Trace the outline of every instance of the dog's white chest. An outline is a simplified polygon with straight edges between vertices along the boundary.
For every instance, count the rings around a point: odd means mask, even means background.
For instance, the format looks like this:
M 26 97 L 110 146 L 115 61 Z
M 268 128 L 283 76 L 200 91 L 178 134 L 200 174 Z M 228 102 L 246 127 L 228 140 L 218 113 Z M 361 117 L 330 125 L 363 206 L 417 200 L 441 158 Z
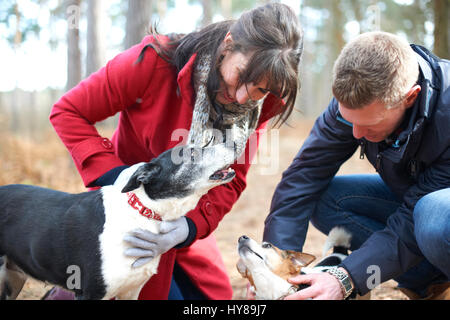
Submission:
M 106 289 L 107 293 L 104 299 L 109 299 L 115 297 L 124 297 L 132 299 L 127 293 L 131 294 L 137 290 L 137 294 L 145 283 L 152 275 L 156 273 L 160 257 L 156 257 L 150 262 L 141 267 L 135 268 L 131 267 L 135 259 L 124 255 L 125 249 L 129 247 L 123 239 L 125 235 L 138 228 L 148 230 L 155 233 L 159 233 L 159 221 L 154 220 L 143 216 L 129 206 L 126 194 L 118 192 L 116 188 L 112 187 L 103 187 L 103 202 L 105 209 L 105 220 L 104 229 L 99 238 L 102 262 L 102 272 L 106 285 Z

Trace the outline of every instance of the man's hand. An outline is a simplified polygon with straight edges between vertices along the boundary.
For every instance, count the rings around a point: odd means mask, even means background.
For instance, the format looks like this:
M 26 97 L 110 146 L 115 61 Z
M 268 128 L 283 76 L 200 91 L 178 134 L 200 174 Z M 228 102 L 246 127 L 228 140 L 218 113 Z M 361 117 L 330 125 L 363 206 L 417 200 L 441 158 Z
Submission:
M 289 282 L 295 284 L 309 284 L 310 287 L 301 290 L 291 295 L 285 297 L 286 300 L 304 300 L 308 299 L 321 300 L 343 300 L 343 295 L 342 291 L 341 286 L 338 279 L 332 275 L 326 272 L 317 273 L 304 275 L 299 275 L 295 277 L 288 279 Z
M 132 247 L 125 250 L 125 255 L 128 256 L 137 258 L 135 262 L 131 266 L 135 268 L 139 267 L 151 261 L 153 258 L 166 252 L 175 246 L 181 243 L 187 239 L 189 233 L 189 229 L 187 221 L 185 216 L 173 221 L 162 221 L 160 225 L 160 234 L 155 234 L 149 231 L 141 229 L 136 229 L 124 237 L 124 241 L 130 244 Z
M 256 295 L 254 289 L 248 281 L 247 286 L 246 300 L 254 300 L 256 299 Z

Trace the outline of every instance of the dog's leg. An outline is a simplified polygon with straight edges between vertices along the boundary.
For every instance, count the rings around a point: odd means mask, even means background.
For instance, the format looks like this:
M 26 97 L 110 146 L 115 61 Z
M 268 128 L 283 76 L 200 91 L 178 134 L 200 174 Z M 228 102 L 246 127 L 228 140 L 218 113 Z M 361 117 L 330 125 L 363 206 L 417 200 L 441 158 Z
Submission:
M 116 298 L 119 300 L 137 300 L 140 292 L 140 290 L 136 290 L 134 291 L 129 291 L 125 293 L 121 294 Z
M 116 298 L 116 299 L 121 300 L 137 300 L 139 296 L 139 294 L 143 286 L 143 285 L 138 288 L 134 289 L 129 289 L 118 294 Z
M 26 281 L 27 277 L 25 273 L 11 261 L 8 260 L 6 256 L 2 256 L 0 263 L 0 300 L 12 300 L 16 299 L 23 287 Z

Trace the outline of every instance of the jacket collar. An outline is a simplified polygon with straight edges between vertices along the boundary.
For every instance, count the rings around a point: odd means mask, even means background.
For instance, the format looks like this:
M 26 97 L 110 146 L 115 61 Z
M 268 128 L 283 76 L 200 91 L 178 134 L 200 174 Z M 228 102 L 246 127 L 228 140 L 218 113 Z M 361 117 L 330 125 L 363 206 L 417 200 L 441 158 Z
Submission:
M 428 50 L 423 47 L 416 45 L 410 45 L 416 53 L 417 60 L 419 65 L 419 69 L 420 73 L 419 78 L 419 83 L 421 86 L 420 100 L 419 105 L 420 107 L 419 114 L 425 118 L 428 119 L 432 113 L 438 97 L 438 91 L 441 86 L 439 77 L 436 76 L 434 70 L 433 72 L 433 67 L 435 67 L 436 59 Z
M 399 135 L 394 147 L 386 150 L 385 155 L 395 162 L 397 162 L 404 158 L 407 153 L 410 156 L 414 156 L 418 149 L 420 144 L 424 129 L 432 114 L 438 98 L 438 93 L 440 85 L 440 80 L 435 75 L 433 69 L 434 60 L 430 53 L 423 47 L 412 45 L 413 49 L 416 53 L 417 60 L 419 65 L 419 76 L 418 83 L 422 88 L 413 106 L 408 119 L 406 119 L 407 123 L 406 127 Z

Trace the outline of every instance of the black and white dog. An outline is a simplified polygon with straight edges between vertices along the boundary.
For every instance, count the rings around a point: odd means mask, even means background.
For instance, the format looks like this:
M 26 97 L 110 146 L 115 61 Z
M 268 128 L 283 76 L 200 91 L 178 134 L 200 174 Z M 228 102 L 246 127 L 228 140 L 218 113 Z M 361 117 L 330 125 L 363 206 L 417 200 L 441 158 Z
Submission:
M 150 262 L 139 268 L 131 268 L 134 259 L 123 254 L 127 244 L 123 241 L 124 235 L 137 228 L 146 229 L 158 233 L 160 220 L 174 220 L 196 207 L 199 199 L 213 187 L 230 182 L 236 174 L 229 166 L 234 160 L 234 151 L 222 144 L 200 148 L 189 146 L 179 146 L 165 152 L 148 163 L 142 163 L 132 166 L 121 173 L 114 185 L 104 187 L 98 190 L 77 194 L 71 194 L 34 186 L 20 185 L 9 185 L 0 187 L 0 299 L 16 299 L 28 275 L 36 279 L 54 284 L 67 289 L 68 271 L 69 267 L 79 268 L 81 275 L 81 285 L 73 290 L 77 299 L 137 299 L 139 292 L 148 279 L 156 273 L 160 257 L 156 257 Z

